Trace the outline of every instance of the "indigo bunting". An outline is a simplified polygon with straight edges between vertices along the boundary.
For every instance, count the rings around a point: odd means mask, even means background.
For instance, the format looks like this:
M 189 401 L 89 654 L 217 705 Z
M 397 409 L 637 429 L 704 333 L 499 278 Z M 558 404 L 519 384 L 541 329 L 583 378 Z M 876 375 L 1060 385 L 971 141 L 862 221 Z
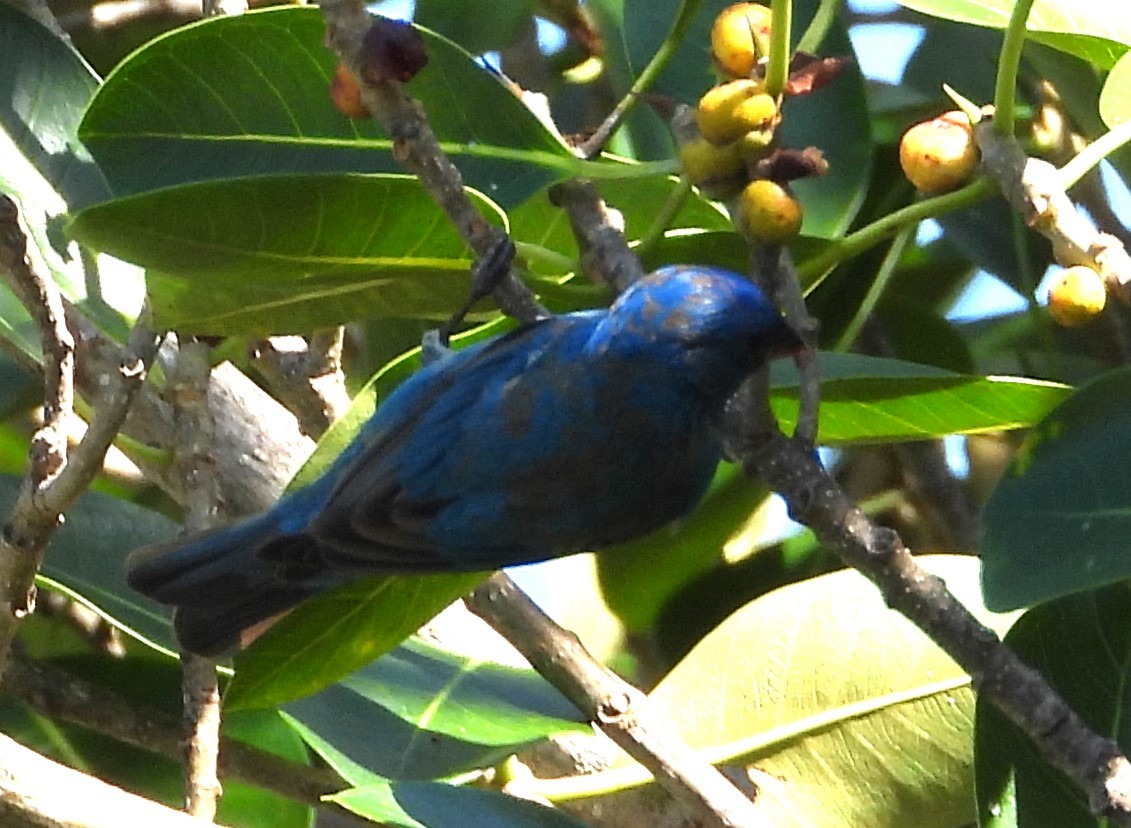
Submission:
M 283 496 L 271 510 L 226 527 L 138 550 L 128 560 L 128 582 L 139 591 L 176 608 L 174 625 L 179 642 L 189 651 L 212 656 L 238 647 L 241 632 L 330 587 L 366 574 L 489 570 L 613 545 L 645 534 L 689 513 L 704 495 L 722 454 L 720 426 L 725 404 L 743 379 L 768 359 L 797 351 L 801 342 L 760 289 L 735 273 L 709 267 L 669 266 L 634 283 L 608 308 L 549 317 L 446 355 L 415 374 L 386 399 L 352 443 L 315 483 Z

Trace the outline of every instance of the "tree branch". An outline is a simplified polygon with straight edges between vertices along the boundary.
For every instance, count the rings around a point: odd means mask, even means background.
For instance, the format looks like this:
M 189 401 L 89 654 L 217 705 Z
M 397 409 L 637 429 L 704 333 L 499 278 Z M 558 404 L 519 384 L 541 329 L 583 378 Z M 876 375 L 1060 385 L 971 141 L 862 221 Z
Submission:
M 754 828 L 768 825 L 754 804 L 725 777 L 686 745 L 661 720 L 650 714 L 646 696 L 601 665 L 585 648 L 576 635 L 558 626 L 501 571 L 490 578 L 466 599 L 468 607 L 504 636 L 540 673 L 622 749 L 649 770 L 665 790 L 686 807 L 696 824 Z

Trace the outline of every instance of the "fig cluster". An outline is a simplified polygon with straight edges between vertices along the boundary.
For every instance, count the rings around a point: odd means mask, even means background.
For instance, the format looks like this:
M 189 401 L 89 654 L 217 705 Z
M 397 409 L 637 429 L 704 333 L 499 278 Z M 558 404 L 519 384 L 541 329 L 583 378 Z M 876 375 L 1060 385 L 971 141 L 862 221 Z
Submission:
M 767 243 L 784 243 L 795 237 L 801 228 L 802 208 L 784 184 L 772 179 L 760 167 L 772 150 L 775 134 L 781 120 L 780 99 L 768 93 L 762 76 L 771 38 L 771 9 L 758 3 L 744 2 L 726 7 L 715 20 L 710 34 L 712 60 L 723 80 L 700 97 L 694 112 L 695 134 L 681 143 L 679 158 L 684 175 L 708 197 L 733 201 L 730 209 L 740 230 L 750 238 Z

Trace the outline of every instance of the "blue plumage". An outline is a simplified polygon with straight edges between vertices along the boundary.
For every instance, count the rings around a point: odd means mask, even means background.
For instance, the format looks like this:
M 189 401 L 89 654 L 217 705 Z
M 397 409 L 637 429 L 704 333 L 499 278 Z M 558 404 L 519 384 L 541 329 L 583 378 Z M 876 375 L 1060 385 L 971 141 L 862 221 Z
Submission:
M 492 569 L 606 546 L 637 537 L 689 513 L 704 494 L 721 455 L 720 420 L 726 401 L 744 377 L 766 360 L 796 349 L 799 341 L 761 291 L 738 275 L 712 267 L 667 266 L 633 285 L 607 310 L 580 312 L 542 320 L 446 356 L 417 373 L 386 400 L 350 446 L 316 483 L 285 496 L 265 514 L 197 536 L 137 550 L 128 561 L 129 584 L 159 601 L 177 606 L 175 625 L 179 640 L 187 650 L 212 655 L 237 646 L 240 632 L 335 584 L 372 572 L 427 572 Z

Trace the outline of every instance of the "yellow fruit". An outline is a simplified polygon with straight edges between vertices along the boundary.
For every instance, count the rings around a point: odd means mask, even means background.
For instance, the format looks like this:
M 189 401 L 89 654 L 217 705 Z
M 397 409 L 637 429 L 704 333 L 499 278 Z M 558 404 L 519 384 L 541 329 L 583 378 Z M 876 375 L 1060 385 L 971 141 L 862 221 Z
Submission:
M 720 199 L 729 197 L 740 191 L 745 181 L 745 165 L 738 144 L 732 143 L 718 147 L 700 136 L 681 145 L 679 152 L 679 158 L 682 170 L 688 179 L 710 197 Z
M 759 179 L 749 183 L 740 194 L 737 204 L 737 223 L 741 230 L 752 239 L 768 244 L 780 244 L 788 242 L 798 235 L 803 218 L 801 205 L 785 188 L 775 182 L 765 179 Z
M 357 80 L 345 66 L 338 64 L 330 86 L 330 95 L 332 103 L 341 113 L 347 117 L 356 119 L 369 117 L 369 113 L 361 100 L 359 84 Z
M 769 8 L 757 3 L 737 3 L 724 9 L 715 20 L 710 33 L 711 53 L 717 67 L 722 74 L 731 78 L 748 78 L 759 61 L 768 55 L 771 29 L 771 12 Z
M 906 176 L 916 188 L 925 193 L 939 193 L 954 189 L 971 179 L 978 162 L 979 155 L 970 123 L 964 114 L 956 110 L 945 113 L 931 120 L 914 125 L 903 135 L 900 145 L 900 162 Z
M 1067 268 L 1056 279 L 1050 288 L 1048 298 L 1048 310 L 1054 321 L 1063 326 L 1071 327 L 1081 325 L 1098 315 L 1103 309 L 1106 303 L 1107 294 L 1103 280 L 1095 271 L 1088 267 L 1080 265 Z
M 777 104 L 773 97 L 764 92 L 761 84 L 748 79 L 738 79 L 714 87 L 702 96 L 696 110 L 696 122 L 703 137 L 715 144 L 722 144 L 736 140 L 752 130 L 763 131 L 774 125 L 778 118 Z

